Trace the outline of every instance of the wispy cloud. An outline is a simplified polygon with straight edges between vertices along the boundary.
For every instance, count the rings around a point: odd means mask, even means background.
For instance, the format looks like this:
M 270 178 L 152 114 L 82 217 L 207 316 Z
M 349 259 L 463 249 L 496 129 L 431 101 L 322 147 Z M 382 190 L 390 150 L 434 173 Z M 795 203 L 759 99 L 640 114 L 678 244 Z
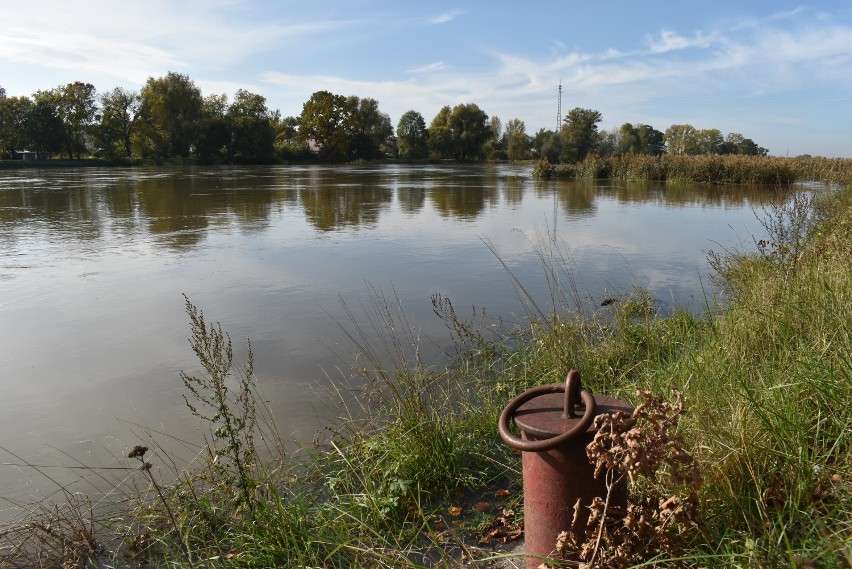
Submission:
M 429 22 L 432 24 L 442 24 L 450 22 L 454 20 L 458 17 L 466 13 L 464 10 L 455 9 L 446 12 L 434 17 L 430 18 Z
M 648 36 L 646 40 L 650 52 L 659 54 L 667 52 L 692 48 L 708 48 L 711 44 L 711 39 L 700 32 L 693 37 L 685 37 L 671 31 L 666 30 L 662 30 L 657 38 Z
M 442 61 L 438 61 L 433 63 L 409 69 L 408 72 L 414 74 L 428 73 L 433 72 L 446 70 L 447 68 L 446 64 Z

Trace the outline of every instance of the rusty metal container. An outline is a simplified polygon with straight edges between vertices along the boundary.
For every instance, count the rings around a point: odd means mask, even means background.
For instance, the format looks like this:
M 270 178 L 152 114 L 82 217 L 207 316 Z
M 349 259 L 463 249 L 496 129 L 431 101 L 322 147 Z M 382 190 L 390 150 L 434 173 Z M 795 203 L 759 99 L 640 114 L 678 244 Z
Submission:
M 579 516 L 573 530 L 579 541 L 583 541 L 588 518 L 588 507 L 596 496 L 606 499 L 607 492 L 605 476 L 594 477 L 594 467 L 588 460 L 586 449 L 596 433 L 593 422 L 596 415 L 621 411 L 632 414 L 633 408 L 618 399 L 592 394 L 581 386 L 579 372 L 572 370 L 564 384 L 547 384 L 530 389 L 511 400 L 501 414 L 498 425 L 501 437 L 510 446 L 522 452 L 522 464 L 524 495 L 524 522 L 526 565 L 528 569 L 537 568 L 542 562 L 540 558 L 531 556 L 550 556 L 554 554 L 557 535 L 562 531 L 570 531 L 574 518 L 575 504 L 580 501 Z M 626 506 L 626 487 L 620 484 L 610 496 L 610 506 Z M 508 426 L 512 419 L 521 431 L 521 438 L 516 437 Z

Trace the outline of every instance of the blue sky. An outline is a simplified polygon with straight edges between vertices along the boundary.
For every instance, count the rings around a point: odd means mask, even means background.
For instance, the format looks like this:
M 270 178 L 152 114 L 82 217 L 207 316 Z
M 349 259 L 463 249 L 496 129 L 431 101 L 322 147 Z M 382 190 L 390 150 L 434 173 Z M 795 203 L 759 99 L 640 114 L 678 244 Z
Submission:
M 605 130 L 627 122 L 649 124 L 660 130 L 677 123 L 741 133 L 778 155 L 811 154 L 852 157 L 852 0 L 800 3 L 784 1 L 641 2 L 635 1 L 450 2 L 211 0 L 152 0 L 128 2 L 124 0 L 3 0 L 0 15 L 0 83 L 10 95 L 25 95 L 77 80 L 93 83 L 100 92 L 120 86 L 138 90 L 148 77 L 159 77 L 171 70 L 191 76 L 205 95 L 245 89 L 266 96 L 269 106 L 285 115 L 299 115 L 303 103 L 317 90 L 375 98 L 395 124 L 405 110 L 418 110 L 428 123 L 442 106 L 473 102 L 504 122 L 516 117 L 525 121 L 528 133 L 556 126 L 557 88 L 561 79 L 563 116 L 573 106 L 600 110 Z

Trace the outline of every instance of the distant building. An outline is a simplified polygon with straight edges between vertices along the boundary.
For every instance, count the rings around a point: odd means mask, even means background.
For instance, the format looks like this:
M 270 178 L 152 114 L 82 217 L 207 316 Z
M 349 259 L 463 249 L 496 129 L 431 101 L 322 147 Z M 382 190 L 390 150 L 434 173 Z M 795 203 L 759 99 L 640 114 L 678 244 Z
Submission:
M 39 158 L 36 152 L 27 150 L 21 150 L 19 151 L 14 151 L 13 159 L 18 160 L 35 160 Z

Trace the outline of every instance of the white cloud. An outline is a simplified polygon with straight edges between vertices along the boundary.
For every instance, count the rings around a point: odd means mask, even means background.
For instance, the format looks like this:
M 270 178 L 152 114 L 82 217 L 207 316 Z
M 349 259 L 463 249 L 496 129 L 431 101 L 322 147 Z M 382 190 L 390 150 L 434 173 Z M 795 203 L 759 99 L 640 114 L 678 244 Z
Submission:
M 418 67 L 413 68 L 408 70 L 409 73 L 416 74 L 426 73 L 445 70 L 447 66 L 443 61 L 440 61 Z
M 708 48 L 711 44 L 711 39 L 700 32 L 691 38 L 685 37 L 671 31 L 666 30 L 662 30 L 658 38 L 647 37 L 646 40 L 650 52 L 656 54 L 664 53 L 672 51 L 681 50 L 692 48 Z
M 442 24 L 447 23 L 452 21 L 466 12 L 462 10 L 455 9 L 433 17 L 429 20 L 431 24 Z

